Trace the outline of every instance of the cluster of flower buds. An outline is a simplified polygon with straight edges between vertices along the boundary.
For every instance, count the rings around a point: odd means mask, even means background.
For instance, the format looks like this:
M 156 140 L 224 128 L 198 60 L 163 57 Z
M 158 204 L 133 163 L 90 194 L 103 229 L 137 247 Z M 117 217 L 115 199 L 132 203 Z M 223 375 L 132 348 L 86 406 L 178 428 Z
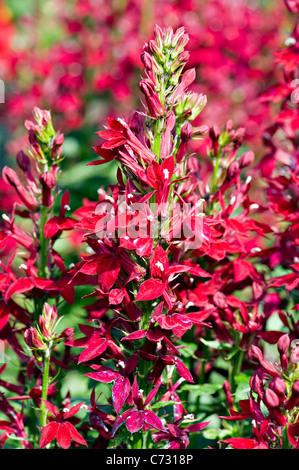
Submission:
M 289 334 L 282 334 L 277 342 L 277 348 L 281 363 L 272 363 L 265 358 L 261 349 L 255 345 L 251 346 L 248 353 L 248 358 L 259 365 L 250 379 L 250 399 L 239 402 L 242 412 L 234 410 L 229 386 L 226 381 L 224 388 L 230 411 L 230 417 L 222 417 L 231 421 L 242 420 L 251 418 L 253 431 L 252 439 L 240 438 L 229 439 L 222 442 L 237 448 L 250 448 L 254 447 L 265 448 L 299 448 L 298 406 L 299 402 L 299 340 L 291 340 Z
M 213 181 L 211 185 L 211 192 L 215 193 L 220 187 L 223 192 L 232 185 L 236 177 L 240 175 L 242 170 L 252 164 L 254 160 L 254 154 L 251 150 L 238 157 L 238 151 L 242 145 L 245 134 L 245 129 L 241 127 L 237 129 L 234 129 L 232 120 L 228 120 L 226 124 L 225 129 L 221 132 L 218 126 L 212 126 L 209 131 L 210 143 L 208 151 L 208 155 L 214 167 Z M 218 193 L 216 193 L 213 198 L 218 197 Z
M 60 334 L 57 330 L 58 325 L 62 317 L 59 317 L 56 305 L 51 306 L 47 303 L 44 303 L 42 314 L 38 318 L 38 325 L 35 327 L 31 327 L 26 330 L 24 334 L 24 338 L 26 343 L 32 351 L 38 361 L 42 361 L 44 353 L 47 357 L 51 354 L 51 350 L 59 343 L 71 339 L 75 328 L 65 328 Z
M 147 124 L 150 130 L 154 125 L 156 133 L 175 134 L 178 140 L 179 133 L 188 134 L 190 139 L 193 133 L 188 121 L 193 121 L 203 109 L 207 101 L 206 97 L 207 96 L 186 90 L 195 81 L 195 69 L 189 69 L 183 72 L 185 66 L 189 59 L 190 54 L 184 48 L 188 42 L 189 38 L 183 27 L 179 28 L 175 33 L 171 27 L 163 29 L 156 25 L 154 32 L 154 38 L 145 44 L 141 57 L 145 70 L 146 77 L 139 82 L 139 86 L 145 97 L 145 103 L 147 110 L 148 119 Z M 159 149 L 154 146 L 153 150 L 159 159 Z M 204 134 L 207 129 L 202 127 L 200 134 Z M 172 153 L 175 153 L 179 149 L 174 147 Z
M 46 110 L 42 110 L 38 107 L 34 107 L 33 113 L 36 123 L 28 120 L 25 121 L 25 127 L 29 133 L 30 153 L 35 160 L 42 165 L 46 165 L 50 168 L 61 161 L 62 146 L 64 139 L 63 134 L 55 131 L 52 124 L 50 111 Z
M 5 167 L 3 171 L 3 177 L 5 182 L 14 187 L 19 197 L 28 210 L 33 211 L 40 205 L 51 207 L 54 201 L 53 192 L 56 185 L 56 179 L 59 172 L 58 164 L 61 160 L 62 144 L 64 139 L 63 134 L 55 131 L 52 124 L 50 112 L 35 107 L 33 113 L 36 123 L 29 121 L 25 121 L 25 126 L 28 131 L 28 137 L 29 143 L 28 156 L 22 149 L 17 155 L 17 162 L 19 167 L 24 174 L 27 184 L 27 188 L 21 183 L 17 174 L 11 168 Z

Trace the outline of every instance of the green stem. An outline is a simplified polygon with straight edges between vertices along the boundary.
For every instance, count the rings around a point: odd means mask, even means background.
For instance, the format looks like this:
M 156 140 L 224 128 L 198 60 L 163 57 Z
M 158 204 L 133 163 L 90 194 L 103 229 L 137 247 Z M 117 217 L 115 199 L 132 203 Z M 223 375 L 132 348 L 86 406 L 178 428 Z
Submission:
M 160 119 L 158 119 L 156 120 L 154 138 L 153 147 L 153 151 L 157 156 L 157 162 L 159 162 L 160 156 L 160 151 L 161 141 L 162 135 L 160 131 Z
M 210 352 L 209 348 L 207 345 L 203 344 L 203 350 L 201 364 L 201 371 L 199 381 L 200 384 L 203 384 L 205 381 L 205 367 L 208 361 Z M 209 330 L 208 330 L 206 335 L 206 339 L 209 340 L 211 339 L 211 334 Z
M 240 373 L 241 368 L 244 356 L 244 352 L 240 349 L 235 355 L 233 359 L 230 364 L 229 373 L 229 380 L 231 387 L 232 393 L 236 392 L 235 391 L 235 377 L 239 375 Z
M 43 206 L 42 205 L 41 209 L 39 232 L 40 252 L 39 269 L 38 273 L 40 277 L 46 277 L 47 264 L 48 248 L 48 241 L 45 237 L 44 233 L 44 229 L 47 219 L 47 207 Z
M 217 188 L 217 176 L 219 168 L 219 160 L 220 158 L 219 153 L 218 153 L 215 158 L 214 166 L 213 171 L 213 176 L 212 189 L 212 193 L 216 192 Z
M 42 397 L 40 408 L 40 426 L 41 428 L 46 425 L 47 414 L 47 410 L 45 404 L 42 400 L 47 400 L 47 394 L 49 382 L 50 357 L 51 357 L 50 353 L 50 349 L 47 349 L 44 356 L 43 368 L 42 387 L 42 392 L 41 399 Z
M 133 443 L 131 448 L 134 449 L 142 449 L 143 447 L 143 436 L 141 432 L 138 432 L 133 435 Z

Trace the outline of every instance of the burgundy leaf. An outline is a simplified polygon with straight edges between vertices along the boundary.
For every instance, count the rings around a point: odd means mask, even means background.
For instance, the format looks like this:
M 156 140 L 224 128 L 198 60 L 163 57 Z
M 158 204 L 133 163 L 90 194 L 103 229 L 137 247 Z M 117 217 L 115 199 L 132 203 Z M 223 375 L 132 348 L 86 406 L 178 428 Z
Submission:
M 117 414 L 119 413 L 127 398 L 130 392 L 130 383 L 128 378 L 120 376 L 115 382 L 115 383 L 112 390 L 112 395 L 113 403 L 115 410 Z

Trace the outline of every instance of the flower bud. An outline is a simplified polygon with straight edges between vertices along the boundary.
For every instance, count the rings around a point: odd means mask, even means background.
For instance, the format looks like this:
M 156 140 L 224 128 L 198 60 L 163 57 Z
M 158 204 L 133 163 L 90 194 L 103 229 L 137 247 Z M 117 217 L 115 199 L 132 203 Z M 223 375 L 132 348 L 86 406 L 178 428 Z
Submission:
M 53 197 L 51 193 L 53 188 L 55 187 L 56 181 L 54 174 L 50 172 L 45 172 L 40 175 L 40 176 L 39 180 L 42 185 L 43 189 L 42 194 L 42 204 L 47 207 L 51 206 L 53 203 Z
M 146 69 L 151 70 L 152 70 L 153 66 L 153 58 L 148 52 L 144 51 L 141 55 L 141 59 L 143 64 Z
M 55 305 L 51 306 L 46 302 L 45 301 L 43 308 L 42 316 L 39 317 L 39 321 L 42 327 L 42 323 L 45 329 L 45 335 L 49 338 L 51 338 L 55 332 L 56 323 L 58 319 L 58 313 L 57 308 Z
M 283 401 L 285 397 L 286 384 L 284 380 L 279 377 L 275 377 L 271 382 L 270 381 L 269 388 L 274 391 L 279 398 L 281 403 Z
M 288 410 L 290 410 L 299 405 L 299 380 L 296 380 L 293 384 L 291 397 L 290 397 L 285 405 L 285 409 Z
M 263 381 L 261 377 L 260 377 L 258 373 L 254 373 L 252 377 L 250 379 L 250 386 L 253 391 L 258 394 L 261 399 L 264 393 Z
M 61 133 L 57 133 L 54 138 L 52 142 L 51 157 L 54 161 L 60 158 L 62 149 L 61 148 L 64 141 L 64 135 Z
M 24 339 L 26 343 L 30 348 L 34 349 L 43 350 L 47 349 L 47 346 L 39 339 L 37 330 L 35 328 L 31 327 L 25 331 L 24 335 Z
M 34 211 L 36 207 L 36 205 L 34 200 L 26 190 L 24 186 L 22 185 L 16 172 L 7 166 L 3 168 L 2 175 L 4 181 L 8 184 L 14 187 L 18 195 L 24 204 L 30 211 Z
M 224 383 L 223 382 L 223 387 L 222 387 L 224 392 L 226 396 L 226 399 L 229 409 L 232 408 L 233 408 L 233 401 L 231 392 L 231 388 L 230 384 L 226 379 Z
M 278 351 L 281 355 L 284 354 L 286 354 L 289 348 L 291 342 L 288 334 L 283 334 L 279 339 L 277 343 L 277 347 Z
M 139 87 L 142 92 L 145 96 L 146 100 L 146 102 L 149 112 L 152 116 L 156 118 L 160 116 L 164 115 L 164 109 L 161 103 L 158 95 L 152 83 L 147 79 L 142 79 L 139 83 Z
M 220 133 L 220 128 L 219 130 L 218 126 L 212 126 L 209 131 L 209 135 L 212 141 L 215 142 L 219 139 Z
M 37 107 L 34 107 L 33 112 L 33 114 L 35 118 L 38 123 L 45 127 L 47 127 L 51 120 L 51 115 L 50 111 L 46 110 L 43 110 Z
M 280 359 L 281 365 L 283 369 L 286 369 L 287 366 L 289 361 L 288 362 L 288 358 L 287 354 L 290 344 L 290 339 L 288 334 L 283 334 L 279 339 L 277 343 L 277 348 L 280 354 Z
M 238 174 L 240 170 L 239 167 L 239 163 L 236 161 L 235 161 L 231 163 L 227 170 L 227 178 L 228 180 L 232 180 Z
M 30 160 L 28 156 L 21 150 L 22 151 L 19 151 L 16 157 L 16 160 L 18 165 L 23 172 L 25 172 L 29 170 L 30 166 Z
M 174 90 L 169 99 L 170 103 L 175 103 L 184 96 L 186 88 L 191 85 L 194 81 L 196 76 L 195 69 L 193 68 L 188 70 L 182 75 L 180 83 L 176 86 Z
M 73 337 L 74 332 L 74 328 L 73 327 L 69 327 L 65 329 L 64 329 L 62 333 L 59 336 L 64 339 L 69 340 Z
M 172 45 L 171 44 L 173 37 L 173 28 L 170 26 L 164 30 L 163 39 L 163 43 L 164 47 L 168 47 Z
M 159 48 L 161 49 L 163 45 L 163 30 L 157 25 L 155 25 L 154 32 L 155 39 L 158 47 Z
M 279 407 L 280 403 L 280 401 L 278 395 L 271 389 L 269 388 L 265 390 L 263 397 L 263 401 L 266 405 L 267 407 L 271 408 L 275 408 Z
M 295 348 L 294 347 L 291 351 L 290 356 L 290 361 L 294 364 L 295 364 L 299 363 L 299 347 Z
M 160 49 L 155 41 L 151 40 L 148 43 L 148 47 L 149 49 L 152 53 L 155 59 L 160 63 L 164 63 L 165 59 L 164 55 Z
M 253 163 L 254 159 L 254 153 L 251 151 L 247 151 L 249 152 L 246 152 L 240 157 L 239 162 L 240 169 L 242 169 L 249 166 Z

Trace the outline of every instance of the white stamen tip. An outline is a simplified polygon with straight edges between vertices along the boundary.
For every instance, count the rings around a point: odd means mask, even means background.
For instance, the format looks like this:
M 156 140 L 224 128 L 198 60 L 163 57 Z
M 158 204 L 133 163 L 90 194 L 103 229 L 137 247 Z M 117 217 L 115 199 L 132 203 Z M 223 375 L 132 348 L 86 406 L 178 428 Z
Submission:
M 296 44 L 296 42 L 295 38 L 291 37 L 287 38 L 285 41 L 285 45 L 288 46 Z
M 165 179 L 168 179 L 169 177 L 169 173 L 168 169 L 164 169 L 163 171 Z
M 164 267 L 162 263 L 159 261 L 158 262 L 154 264 L 162 271 L 164 271 Z
M 185 306 L 186 309 L 190 307 L 193 307 L 194 305 L 194 303 L 190 301 L 186 304 L 186 308 Z
M 19 265 L 19 269 L 23 269 L 27 270 L 28 269 L 27 265 L 26 265 L 23 263 Z
M 110 202 L 114 203 L 114 200 L 111 196 L 105 195 L 105 200 L 109 200 Z
M 252 252 L 250 253 L 260 252 L 261 250 L 261 248 L 259 247 L 255 247 L 250 250 Z

